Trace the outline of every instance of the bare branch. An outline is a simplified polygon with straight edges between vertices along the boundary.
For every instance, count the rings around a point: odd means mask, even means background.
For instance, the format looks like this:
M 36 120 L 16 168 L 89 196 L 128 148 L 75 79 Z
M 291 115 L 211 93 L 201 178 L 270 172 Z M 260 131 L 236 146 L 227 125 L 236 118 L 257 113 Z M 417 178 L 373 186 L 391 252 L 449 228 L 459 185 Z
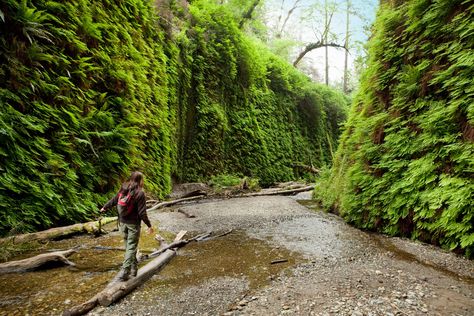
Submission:
M 277 29 L 280 24 L 282 17 L 283 12 L 283 8 L 285 1 L 286 0 L 282 0 L 281 2 L 280 11 L 280 15 L 279 15 L 276 27 L 277 27 Z
M 299 7 L 298 4 L 301 0 L 296 0 L 293 5 L 293 7 L 289 10 L 285 19 L 282 25 L 280 30 L 278 38 L 279 36 L 280 38 L 282 34 L 288 21 L 290 17 L 294 11 L 295 10 Z

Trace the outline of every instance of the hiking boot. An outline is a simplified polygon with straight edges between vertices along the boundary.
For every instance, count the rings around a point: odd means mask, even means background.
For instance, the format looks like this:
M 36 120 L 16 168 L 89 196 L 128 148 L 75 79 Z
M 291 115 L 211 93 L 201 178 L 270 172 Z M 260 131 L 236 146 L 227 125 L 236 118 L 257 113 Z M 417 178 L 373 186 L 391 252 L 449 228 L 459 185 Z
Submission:
M 131 266 L 130 276 L 132 277 L 136 277 L 138 269 L 138 268 L 136 264 L 135 264 Z
M 114 279 L 114 281 L 119 282 L 124 282 L 128 280 L 129 278 L 130 271 L 123 269 L 121 269 Z

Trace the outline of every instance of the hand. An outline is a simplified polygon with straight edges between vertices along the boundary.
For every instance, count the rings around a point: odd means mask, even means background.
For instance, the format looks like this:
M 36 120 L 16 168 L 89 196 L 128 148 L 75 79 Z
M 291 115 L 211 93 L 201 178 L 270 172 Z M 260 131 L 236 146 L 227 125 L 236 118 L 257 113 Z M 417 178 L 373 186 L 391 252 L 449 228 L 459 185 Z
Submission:
M 106 210 L 102 207 L 100 210 L 101 213 L 104 213 Z
M 154 231 L 153 227 L 148 227 L 147 230 L 148 235 L 149 234 L 153 234 L 154 232 Z

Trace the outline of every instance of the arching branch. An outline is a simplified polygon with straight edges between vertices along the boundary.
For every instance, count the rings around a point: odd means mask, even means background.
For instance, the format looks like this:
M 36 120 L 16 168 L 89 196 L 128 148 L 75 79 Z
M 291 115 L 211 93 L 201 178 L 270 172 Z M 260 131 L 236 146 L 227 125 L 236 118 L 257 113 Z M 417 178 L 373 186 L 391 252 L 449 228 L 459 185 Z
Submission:
M 296 68 L 297 65 L 304 56 L 311 51 L 318 48 L 325 47 L 330 47 L 343 48 L 347 50 L 347 49 L 344 45 L 340 45 L 335 43 L 328 43 L 326 44 L 321 41 L 319 41 L 317 42 L 308 44 L 304 49 L 298 56 L 294 62 L 293 61 L 293 66 L 295 66 Z

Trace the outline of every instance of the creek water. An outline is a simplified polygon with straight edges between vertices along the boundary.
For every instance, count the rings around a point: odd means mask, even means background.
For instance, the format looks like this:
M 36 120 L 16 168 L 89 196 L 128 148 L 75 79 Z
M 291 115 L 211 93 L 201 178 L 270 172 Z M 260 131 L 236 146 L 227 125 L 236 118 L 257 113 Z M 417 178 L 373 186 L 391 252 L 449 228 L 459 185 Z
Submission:
M 169 296 L 186 288 L 201 284 L 208 280 L 226 278 L 243 279 L 247 282 L 249 290 L 262 288 L 283 271 L 291 272 L 290 268 L 309 260 L 326 259 L 349 263 L 352 257 L 366 258 L 378 253 L 388 253 L 396 259 L 429 267 L 451 278 L 474 284 L 472 274 L 461 275 L 457 272 L 467 269 L 462 267 L 456 271 L 422 258 L 415 248 L 406 250 L 403 245 L 414 247 L 413 243 L 397 243 L 395 239 L 361 231 L 350 226 L 337 216 L 320 212 L 317 204 L 309 200 L 286 204 L 281 211 L 277 209 L 278 203 L 288 201 L 281 198 L 261 199 L 233 199 L 191 207 L 197 218 L 181 218 L 180 213 L 171 211 L 160 213 L 163 219 L 169 219 L 161 226 L 166 227 L 171 223 L 179 228 L 201 224 L 201 229 L 188 233 L 187 238 L 203 232 L 204 223 L 217 223 L 213 229 L 227 230 L 230 226 L 235 228 L 231 234 L 222 237 L 189 244 L 178 251 L 178 255 L 158 273 L 136 291 L 143 300 Z M 0 275 L 0 315 L 58 315 L 75 305 L 85 302 L 105 287 L 119 269 L 123 258 L 123 251 L 94 249 L 95 246 L 122 247 L 122 239 L 117 231 L 96 238 L 89 236 L 79 236 L 69 239 L 49 242 L 36 249 L 22 253 L 15 260 L 29 257 L 52 250 L 65 250 L 79 245 L 82 249 L 68 258 L 77 265 L 33 272 Z M 153 237 L 143 231 L 138 249 L 151 250 L 159 246 Z M 169 232 L 159 232 L 169 243 L 173 238 L 173 234 Z M 287 261 L 275 264 L 271 262 L 279 259 Z M 159 219 L 155 219 L 154 226 L 160 227 Z M 114 224 L 109 224 L 105 229 L 112 230 Z M 243 223 L 249 226 L 240 230 Z M 273 213 L 286 216 L 265 215 Z
M 77 265 L 72 267 L 62 267 L 48 270 L 0 275 L 0 315 L 58 315 L 72 306 L 85 302 L 105 287 L 119 269 L 123 258 L 123 251 L 94 249 L 95 246 L 122 247 L 122 238 L 117 232 L 96 238 L 89 236 L 80 236 L 66 240 L 49 242 L 38 249 L 23 254 L 16 259 L 28 257 L 54 249 L 68 249 L 78 245 L 83 247 L 76 253 L 68 258 Z M 139 291 L 156 296 L 204 281 L 208 279 L 223 276 L 247 278 L 251 289 L 265 284 L 283 269 L 293 265 L 300 260 L 299 256 L 283 248 L 274 248 L 264 241 L 251 238 L 241 231 L 236 231 L 223 237 L 190 244 L 178 251 L 178 255 L 166 267 L 143 286 Z M 157 247 L 157 243 L 152 237 L 142 232 L 138 249 L 150 249 Z M 271 265 L 271 261 L 285 258 L 286 262 Z

